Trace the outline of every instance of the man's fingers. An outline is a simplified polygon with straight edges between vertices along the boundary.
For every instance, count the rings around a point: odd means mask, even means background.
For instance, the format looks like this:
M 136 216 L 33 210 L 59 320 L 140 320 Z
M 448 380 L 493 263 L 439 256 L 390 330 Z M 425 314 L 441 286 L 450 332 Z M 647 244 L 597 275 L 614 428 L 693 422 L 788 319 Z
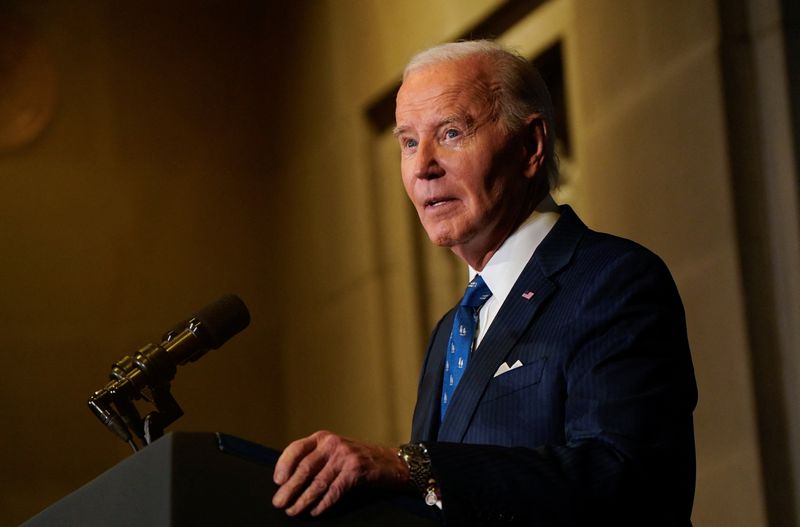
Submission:
M 280 487 L 273 497 L 273 504 L 275 507 L 282 508 L 287 506 L 292 498 L 312 480 L 315 479 L 320 470 L 325 466 L 326 458 L 318 452 L 313 451 L 298 461 L 291 475 Z
M 290 515 L 294 515 L 301 512 L 317 501 L 322 497 L 326 497 L 331 490 L 332 483 L 338 479 L 336 475 L 338 471 L 331 465 L 329 460 L 328 463 L 314 478 L 308 485 L 303 493 L 299 496 L 295 502 L 286 512 Z
M 274 482 L 279 485 L 283 485 L 294 471 L 298 464 L 311 452 L 316 448 L 317 442 L 313 435 L 295 441 L 288 445 L 281 454 L 275 466 L 273 477 Z
M 280 486 L 272 499 L 274 507 L 285 508 L 288 515 L 293 516 L 309 509 L 312 515 L 319 515 L 339 500 L 345 492 L 362 483 L 377 485 L 399 485 L 408 479 L 403 477 L 405 467 L 392 449 L 359 442 L 324 431 L 320 431 L 304 439 L 296 441 L 288 446 L 280 457 L 275 470 L 274 479 Z
M 326 493 L 319 502 L 310 512 L 312 516 L 317 516 L 322 513 L 337 502 L 345 492 L 353 486 L 353 482 L 346 476 L 344 472 L 340 472 L 334 481 L 329 485 Z

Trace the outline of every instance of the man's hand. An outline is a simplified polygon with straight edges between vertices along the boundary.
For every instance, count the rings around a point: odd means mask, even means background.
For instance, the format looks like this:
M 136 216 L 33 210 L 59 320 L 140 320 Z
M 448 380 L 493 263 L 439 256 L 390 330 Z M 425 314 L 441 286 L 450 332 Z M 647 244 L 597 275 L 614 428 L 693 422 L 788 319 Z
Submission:
M 276 508 L 285 508 L 288 515 L 293 516 L 314 505 L 310 512 L 312 516 L 317 516 L 340 499 L 345 492 L 358 485 L 365 484 L 384 487 L 402 488 L 408 485 L 409 477 L 408 469 L 404 462 L 397 457 L 397 449 L 363 443 L 325 431 L 320 431 L 296 441 L 286 447 L 276 464 L 273 478 L 276 484 L 281 485 L 271 501 Z

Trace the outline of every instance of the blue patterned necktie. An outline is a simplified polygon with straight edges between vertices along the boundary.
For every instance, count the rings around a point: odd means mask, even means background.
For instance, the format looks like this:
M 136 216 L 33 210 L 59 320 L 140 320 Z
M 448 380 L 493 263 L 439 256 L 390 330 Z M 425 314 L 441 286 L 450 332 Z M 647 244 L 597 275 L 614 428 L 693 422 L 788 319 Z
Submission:
M 480 275 L 476 275 L 468 285 L 456 313 L 445 359 L 445 364 L 441 404 L 441 421 L 443 422 L 448 405 L 459 382 L 466 368 L 475 337 L 475 332 L 480 308 L 492 294 Z

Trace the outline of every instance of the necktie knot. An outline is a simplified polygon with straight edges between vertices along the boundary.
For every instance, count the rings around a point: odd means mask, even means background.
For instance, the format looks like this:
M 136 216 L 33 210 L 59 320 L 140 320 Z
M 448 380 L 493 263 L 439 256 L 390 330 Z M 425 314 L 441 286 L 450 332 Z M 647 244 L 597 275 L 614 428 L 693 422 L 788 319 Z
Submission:
M 492 294 L 488 286 L 480 275 L 476 275 L 474 279 L 468 284 L 462 299 L 460 305 L 465 307 L 480 308 Z

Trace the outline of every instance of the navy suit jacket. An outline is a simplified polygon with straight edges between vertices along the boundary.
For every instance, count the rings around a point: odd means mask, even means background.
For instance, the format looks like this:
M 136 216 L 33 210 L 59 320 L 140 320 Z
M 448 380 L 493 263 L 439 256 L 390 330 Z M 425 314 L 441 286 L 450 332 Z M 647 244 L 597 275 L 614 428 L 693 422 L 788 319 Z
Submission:
M 541 525 L 689 526 L 696 478 L 692 416 L 697 394 L 682 304 L 668 269 L 656 255 L 631 241 L 589 230 L 568 207 L 562 207 L 561 217 L 532 256 L 471 359 L 449 405 L 444 422 L 439 423 L 443 362 L 454 314 L 452 310 L 435 327 L 424 361 L 412 429 L 412 441 L 424 443 L 431 456 L 433 471 L 442 491 L 445 522 L 449 525 L 485 525 L 509 523 Z M 513 364 L 517 359 L 524 365 L 494 378 L 500 363 Z

